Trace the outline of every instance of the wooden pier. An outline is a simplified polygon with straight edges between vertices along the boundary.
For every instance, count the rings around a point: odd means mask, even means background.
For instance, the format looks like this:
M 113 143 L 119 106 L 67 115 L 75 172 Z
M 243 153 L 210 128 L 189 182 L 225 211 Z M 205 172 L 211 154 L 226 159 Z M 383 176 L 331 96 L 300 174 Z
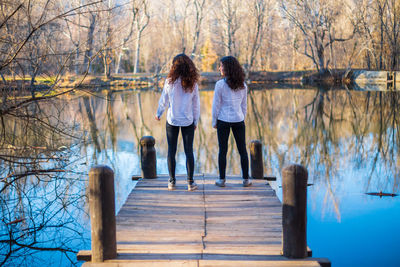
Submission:
M 264 180 L 253 180 L 252 187 L 243 187 L 241 177 L 227 177 L 226 187 L 222 188 L 215 186 L 216 175 L 196 175 L 195 180 L 199 186 L 198 190 L 191 192 L 187 190 L 186 180 L 183 176 L 177 176 L 177 190 L 167 191 L 167 176 L 162 176 L 155 179 L 140 179 L 116 217 L 117 257 L 100 263 L 90 263 L 91 251 L 80 251 L 77 259 L 89 261 L 84 263 L 83 267 L 96 266 L 197 266 L 201 267 L 210 266 L 330 266 L 329 260 L 322 258 L 291 259 L 281 256 L 282 244 L 282 205 L 271 186 Z

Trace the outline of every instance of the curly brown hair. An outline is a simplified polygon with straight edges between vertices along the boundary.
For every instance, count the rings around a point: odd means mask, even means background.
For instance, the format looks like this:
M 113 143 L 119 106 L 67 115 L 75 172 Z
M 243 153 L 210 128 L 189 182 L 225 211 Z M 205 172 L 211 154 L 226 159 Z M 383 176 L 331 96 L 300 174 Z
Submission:
M 220 59 L 220 61 L 222 64 L 225 80 L 229 87 L 234 91 L 241 90 L 245 88 L 244 85 L 245 74 L 243 69 L 239 62 L 235 57 L 231 56 L 226 56 Z
M 193 62 L 187 55 L 183 54 L 179 54 L 174 57 L 172 66 L 168 75 L 169 83 L 172 84 L 179 78 L 181 78 L 181 84 L 185 92 L 189 92 L 190 93 L 194 91 L 194 86 L 199 79 L 199 75 L 198 71 Z

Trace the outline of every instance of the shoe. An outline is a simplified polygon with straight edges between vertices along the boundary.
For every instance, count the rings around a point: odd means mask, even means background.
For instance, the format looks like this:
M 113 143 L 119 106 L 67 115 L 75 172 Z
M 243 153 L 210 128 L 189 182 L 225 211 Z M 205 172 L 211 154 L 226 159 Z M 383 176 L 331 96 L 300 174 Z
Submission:
M 225 185 L 226 179 L 220 179 L 216 181 L 215 184 L 217 186 L 221 187 L 225 187 Z
M 252 181 L 249 179 L 243 179 L 243 185 L 244 187 L 248 187 L 252 185 Z
M 194 182 L 189 182 L 188 185 L 188 191 L 193 191 L 197 189 L 198 187 L 196 183 Z
M 176 181 L 169 181 L 168 184 L 168 190 L 175 190 L 176 188 Z

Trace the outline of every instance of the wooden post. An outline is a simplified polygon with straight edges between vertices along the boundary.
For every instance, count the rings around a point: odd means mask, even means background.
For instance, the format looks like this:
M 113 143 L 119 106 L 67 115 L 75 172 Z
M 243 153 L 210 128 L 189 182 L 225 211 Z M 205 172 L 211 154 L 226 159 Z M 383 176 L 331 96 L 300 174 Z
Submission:
M 89 173 L 89 201 L 91 225 L 91 238 L 92 256 L 91 258 L 92 262 L 103 262 L 104 260 L 116 258 L 117 254 L 116 245 L 116 230 L 115 207 L 114 176 L 113 170 L 107 166 L 103 165 L 92 167 Z
M 263 165 L 262 144 L 259 140 L 252 140 L 250 146 L 250 157 L 251 177 L 254 179 L 263 179 L 264 177 Z
M 283 247 L 282 252 L 283 256 L 291 258 L 307 258 L 307 236 L 306 232 L 307 224 L 307 186 L 308 172 L 303 166 L 294 164 L 284 168 L 282 171 L 282 180 L 283 202 L 282 215 L 283 237 Z
M 141 156 L 141 162 L 142 178 L 157 178 L 156 167 L 156 151 L 154 147 L 155 143 L 155 139 L 151 136 L 143 136 L 140 141 L 141 149 L 140 148 Z

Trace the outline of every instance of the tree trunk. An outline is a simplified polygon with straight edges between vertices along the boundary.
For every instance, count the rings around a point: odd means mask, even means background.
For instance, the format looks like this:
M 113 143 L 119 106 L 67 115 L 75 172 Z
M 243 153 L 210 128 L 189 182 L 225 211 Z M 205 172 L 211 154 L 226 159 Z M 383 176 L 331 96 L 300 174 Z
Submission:
M 93 45 L 93 41 L 94 33 L 96 22 L 96 14 L 92 13 L 90 17 L 90 25 L 88 30 L 87 39 L 87 43 L 86 48 L 83 65 L 85 68 L 83 71 L 83 73 L 85 72 L 87 67 L 86 66 L 89 64 L 88 72 L 90 73 L 91 71 L 91 64 L 89 60 L 91 59 L 92 55 Z
M 77 76 L 80 72 L 79 70 L 80 65 L 78 64 L 79 60 L 79 56 L 80 52 L 79 45 L 76 47 L 75 62 L 74 71 Z
M 123 51 L 123 49 L 121 48 L 118 54 L 118 55 L 115 68 L 115 74 L 118 74 L 119 73 L 120 63 L 122 57 Z
M 381 18 L 380 23 L 380 48 L 379 65 L 379 70 L 382 70 L 383 68 L 383 31 L 384 33 L 383 24 L 383 20 L 382 15 L 383 17 L 383 11 L 381 6 L 379 6 L 379 17 Z
M 325 62 L 325 58 L 323 42 L 323 38 L 322 37 L 320 41 L 320 38 L 316 33 L 315 38 L 315 45 L 317 52 L 317 56 L 318 64 L 317 68 L 319 73 L 323 73 L 326 71 Z
M 142 32 L 140 31 L 139 30 L 137 34 L 136 45 L 135 61 L 134 70 L 135 75 L 138 71 L 139 64 L 140 50 L 140 41 Z
M 110 79 L 111 75 L 112 52 L 112 47 L 111 49 L 112 42 L 112 38 L 111 19 L 111 15 L 112 17 L 111 10 L 111 0 L 109 0 L 108 5 L 108 9 L 109 7 L 110 11 L 108 11 L 107 23 L 106 40 L 106 48 L 104 62 L 104 72 L 105 78 Z

